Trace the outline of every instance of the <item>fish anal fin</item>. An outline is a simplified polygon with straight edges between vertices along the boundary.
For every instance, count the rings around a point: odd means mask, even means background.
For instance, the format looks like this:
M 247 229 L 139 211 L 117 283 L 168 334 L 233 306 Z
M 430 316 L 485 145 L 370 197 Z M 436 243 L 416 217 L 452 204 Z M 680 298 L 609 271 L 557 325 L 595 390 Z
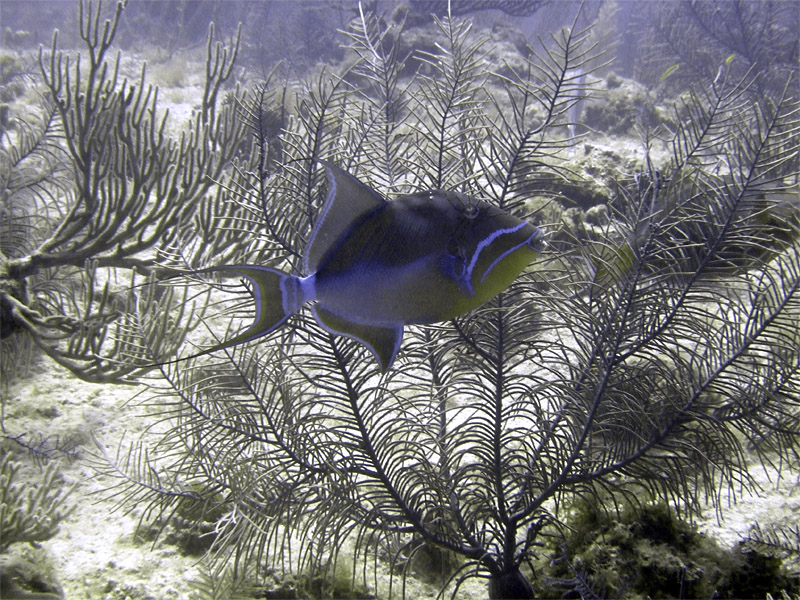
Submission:
M 382 373 L 388 372 L 400 347 L 403 335 L 403 327 L 385 327 L 356 323 L 340 316 L 319 305 L 314 305 L 312 310 L 317 321 L 322 327 L 331 333 L 348 337 L 360 343 L 369 349 L 375 357 Z
M 350 228 L 358 218 L 388 203 L 381 195 L 342 169 L 326 161 L 320 161 L 327 169 L 329 180 L 329 192 L 308 243 L 304 259 L 305 274 L 308 275 L 316 271 L 321 260 L 331 248 Z

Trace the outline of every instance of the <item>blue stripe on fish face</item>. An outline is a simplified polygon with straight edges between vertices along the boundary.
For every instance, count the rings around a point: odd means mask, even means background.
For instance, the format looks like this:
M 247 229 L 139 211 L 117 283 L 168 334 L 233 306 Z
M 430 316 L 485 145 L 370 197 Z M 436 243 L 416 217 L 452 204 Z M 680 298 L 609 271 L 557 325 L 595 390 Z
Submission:
M 515 233 L 529 224 L 523 221 L 514 227 L 495 230 L 488 236 L 481 241 L 476 248 L 471 260 L 467 267 L 465 275 L 466 279 L 471 282 L 473 275 L 473 271 L 482 252 L 501 236 L 507 235 Z M 482 283 L 488 274 L 497 263 L 504 257 L 526 243 L 527 239 L 525 241 L 514 246 L 496 258 L 490 265 L 483 274 L 481 278 Z
M 531 243 L 535 238 L 539 237 L 539 230 L 537 230 L 531 237 L 510 248 L 504 252 L 493 261 L 481 277 L 481 283 L 483 283 L 487 277 L 495 267 L 498 264 L 505 258 L 511 254 L 517 251 L 524 246 L 528 246 L 534 250 L 538 249 Z

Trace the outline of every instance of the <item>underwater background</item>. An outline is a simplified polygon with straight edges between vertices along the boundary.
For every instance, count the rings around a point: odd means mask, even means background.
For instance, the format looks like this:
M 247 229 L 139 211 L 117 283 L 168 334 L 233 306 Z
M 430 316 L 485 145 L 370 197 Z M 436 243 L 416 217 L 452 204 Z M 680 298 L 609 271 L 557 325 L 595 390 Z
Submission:
M 3 0 L 0 11 L 0 598 L 257 598 L 798 597 L 800 586 L 800 194 L 798 183 L 800 11 L 795 0 L 713 1 L 384 0 L 43 2 Z M 482 200 L 542 229 L 548 246 L 507 290 L 469 314 L 441 323 L 407 327 L 395 364 L 383 374 L 364 345 L 325 330 L 304 309 L 263 339 L 200 357 L 196 354 L 247 329 L 255 315 L 251 286 L 207 271 L 223 264 L 255 264 L 297 274 L 330 185 L 322 160 L 340 166 L 387 198 L 444 188 Z

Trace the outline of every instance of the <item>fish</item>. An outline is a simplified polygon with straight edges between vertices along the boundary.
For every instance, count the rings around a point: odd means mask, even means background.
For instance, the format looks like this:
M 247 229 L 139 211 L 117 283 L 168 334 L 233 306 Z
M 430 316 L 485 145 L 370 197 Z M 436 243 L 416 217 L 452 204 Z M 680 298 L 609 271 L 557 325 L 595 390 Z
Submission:
M 296 275 L 255 264 L 213 266 L 202 272 L 248 280 L 255 305 L 255 320 L 244 332 L 200 353 L 208 353 L 255 340 L 273 332 L 304 307 L 308 305 L 317 323 L 327 332 L 355 340 L 372 352 L 382 373 L 389 371 L 400 349 L 405 325 L 421 325 L 450 320 L 478 307 L 506 289 L 545 247 L 543 230 L 485 201 L 473 199 L 457 191 L 432 190 L 403 195 L 390 201 L 346 171 L 329 162 L 321 161 L 328 174 L 329 190 L 302 257 L 302 275 Z

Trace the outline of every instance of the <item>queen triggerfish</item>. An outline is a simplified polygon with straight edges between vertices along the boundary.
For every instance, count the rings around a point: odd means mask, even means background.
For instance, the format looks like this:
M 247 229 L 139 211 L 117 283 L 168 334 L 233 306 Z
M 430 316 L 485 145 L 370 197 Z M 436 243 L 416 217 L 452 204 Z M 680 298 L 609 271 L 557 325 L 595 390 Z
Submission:
M 203 272 L 242 277 L 251 281 L 256 313 L 254 323 L 244 332 L 203 352 L 203 354 L 257 339 L 275 330 L 308 303 L 316 320 L 327 332 L 352 338 L 367 347 L 377 359 L 382 373 L 390 368 L 400 348 L 404 325 L 445 321 L 472 310 L 506 289 L 544 246 L 542 230 L 494 206 L 453 191 L 434 190 L 405 195 L 389 201 L 345 171 L 325 161 L 330 189 L 303 256 L 303 277 L 256 265 L 228 265 L 212 267 Z

